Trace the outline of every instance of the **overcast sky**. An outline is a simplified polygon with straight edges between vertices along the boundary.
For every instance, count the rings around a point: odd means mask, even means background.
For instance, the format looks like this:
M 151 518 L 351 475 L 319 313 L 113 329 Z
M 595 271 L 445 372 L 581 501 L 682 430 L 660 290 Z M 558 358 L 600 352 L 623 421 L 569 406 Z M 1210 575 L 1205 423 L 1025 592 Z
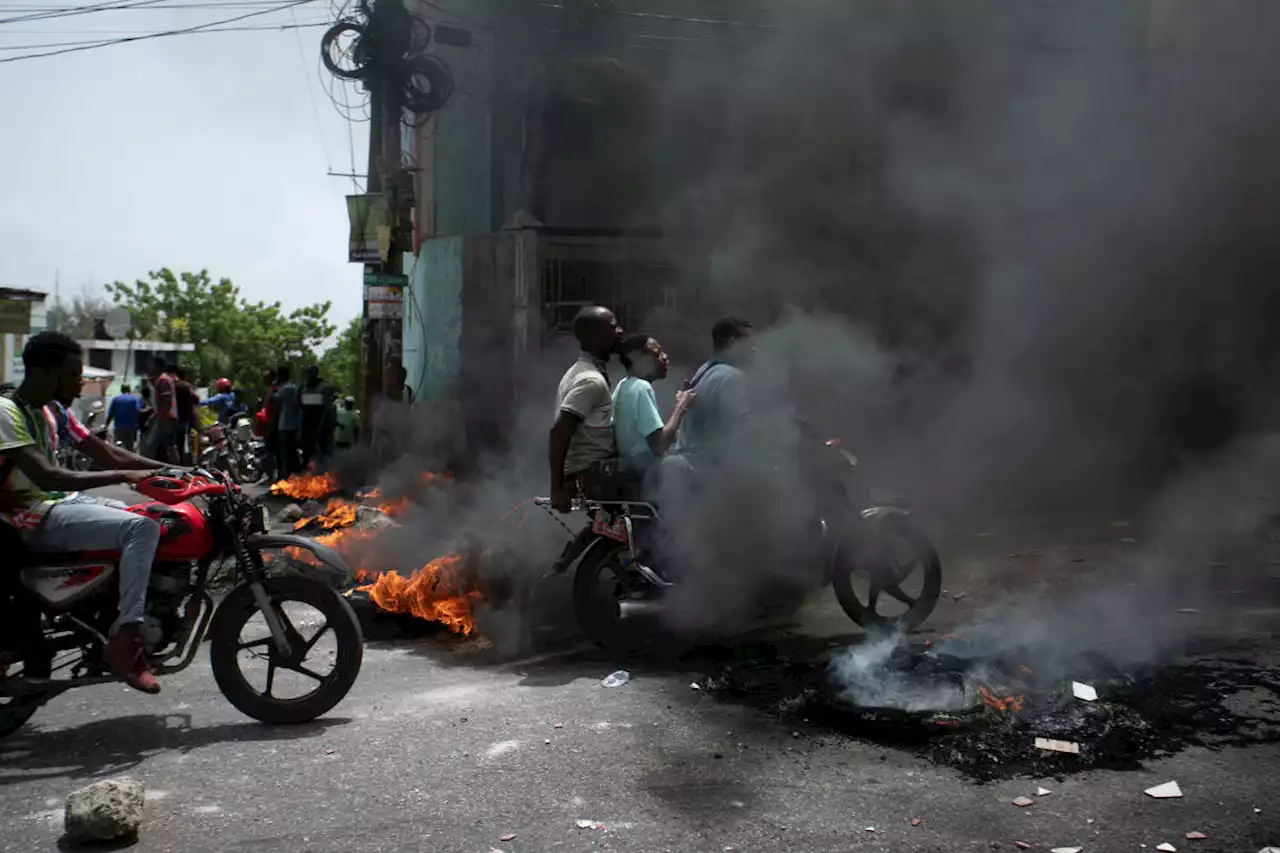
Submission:
M 360 312 L 361 268 L 346 262 L 347 222 L 344 195 L 353 191 L 352 180 L 327 176 L 326 171 L 365 173 L 368 123 L 347 123 L 324 90 L 337 84 L 318 65 L 318 47 L 323 28 L 182 35 L 0 65 L 1 160 L 5 178 L 0 197 L 0 285 L 52 291 L 58 273 L 63 296 L 116 279 L 131 281 L 163 266 L 230 277 L 250 300 L 280 301 L 287 309 L 329 299 L 337 326 Z M 29 52 L 15 47 L 106 38 L 192 26 L 262 9 L 243 0 L 219 0 L 217 8 L 163 8 L 213 0 L 158 0 L 153 7 L 0 24 L 0 59 Z M 306 23 L 334 18 L 327 0 L 252 18 L 227 26 Z M 72 8 L 101 0 L 0 0 L 0 20 L 26 14 L 34 7 Z

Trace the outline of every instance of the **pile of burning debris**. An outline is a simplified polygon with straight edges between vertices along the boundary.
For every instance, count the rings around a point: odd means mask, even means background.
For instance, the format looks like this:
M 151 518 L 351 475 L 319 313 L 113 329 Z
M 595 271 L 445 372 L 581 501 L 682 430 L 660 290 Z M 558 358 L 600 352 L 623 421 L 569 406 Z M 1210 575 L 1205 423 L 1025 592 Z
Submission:
M 1169 664 L 1123 671 L 1098 654 L 1081 654 L 1070 665 L 1077 682 L 1057 671 L 1039 673 L 1021 661 L 1039 659 L 1029 650 L 978 657 L 944 643 L 907 644 L 898 637 L 885 637 L 837 650 L 821 663 L 803 663 L 782 657 L 768 647 L 738 659 L 696 685 L 700 690 L 836 729 L 874 742 L 910 749 L 980 780 L 1025 776 L 1063 775 L 1091 768 L 1132 769 L 1145 759 L 1175 753 L 1190 745 L 1213 747 L 1280 741 L 1280 678 L 1241 655 L 1212 654 Z M 1232 701 L 1238 694 L 1252 696 L 1251 704 Z
M 474 567 L 457 552 L 443 554 L 403 575 L 401 566 L 391 565 L 385 548 L 379 548 L 379 538 L 401 525 L 395 519 L 402 517 L 413 504 L 414 494 L 404 494 L 388 499 L 377 488 L 355 491 L 352 499 L 343 496 L 341 484 L 330 474 L 301 474 L 273 484 L 269 490 L 271 495 L 305 502 L 284 507 L 278 517 L 299 532 L 318 532 L 315 540 L 336 550 L 355 568 L 355 585 L 344 592 L 358 608 L 368 603 L 387 614 L 438 623 L 457 635 L 468 636 L 475 630 L 474 606 L 484 598 Z M 420 485 L 425 490 L 451 482 L 448 474 L 423 473 Z M 315 559 L 308 551 L 296 548 L 286 549 L 286 558 L 305 563 Z

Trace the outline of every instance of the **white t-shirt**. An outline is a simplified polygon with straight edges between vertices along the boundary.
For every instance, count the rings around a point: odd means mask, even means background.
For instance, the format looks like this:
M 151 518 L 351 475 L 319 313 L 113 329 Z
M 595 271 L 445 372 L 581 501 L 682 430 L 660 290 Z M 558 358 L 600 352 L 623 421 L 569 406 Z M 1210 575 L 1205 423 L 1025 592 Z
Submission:
M 603 364 L 584 352 L 564 375 L 559 383 L 556 406 L 556 419 L 563 412 L 570 412 L 583 421 L 572 437 L 565 463 L 565 474 L 570 475 L 580 473 L 595 463 L 615 456 L 615 446 L 613 428 L 613 401 Z

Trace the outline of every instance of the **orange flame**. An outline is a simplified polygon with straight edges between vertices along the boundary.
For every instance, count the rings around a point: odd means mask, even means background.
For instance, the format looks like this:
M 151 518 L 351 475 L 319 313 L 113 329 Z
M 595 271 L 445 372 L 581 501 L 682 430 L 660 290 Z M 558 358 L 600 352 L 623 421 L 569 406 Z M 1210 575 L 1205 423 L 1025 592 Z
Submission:
M 1010 695 L 999 698 L 984 686 L 980 685 L 978 687 L 984 705 L 1002 712 L 1012 711 L 1016 712 L 1023 711 L 1025 696 L 1021 695 Z
M 298 474 L 272 484 L 269 490 L 271 494 L 299 499 L 320 499 L 331 495 L 339 491 L 339 486 L 335 478 L 328 474 L 317 475 L 309 474 Z
M 463 559 L 458 553 L 448 553 L 429 562 L 406 579 L 397 572 L 389 571 L 379 575 L 373 583 L 360 587 L 359 591 L 366 592 L 379 608 L 387 612 L 412 615 L 418 618 L 439 622 L 451 631 L 466 636 L 474 631 L 475 625 L 472 610 L 473 602 L 484 598 L 478 590 L 470 589 L 462 573 Z M 362 569 L 357 576 L 368 577 L 367 573 Z
M 322 529 L 333 530 L 349 526 L 355 523 L 357 505 L 339 498 L 330 500 L 323 514 L 319 516 L 302 518 L 294 524 L 293 530 L 299 530 L 317 523 Z

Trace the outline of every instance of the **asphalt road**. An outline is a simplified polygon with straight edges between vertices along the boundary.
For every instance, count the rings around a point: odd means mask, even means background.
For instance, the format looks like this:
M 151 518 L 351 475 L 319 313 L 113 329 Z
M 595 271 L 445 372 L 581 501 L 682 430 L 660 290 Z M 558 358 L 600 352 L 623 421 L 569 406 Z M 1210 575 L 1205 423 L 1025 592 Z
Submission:
M 326 718 L 305 726 L 273 729 L 245 719 L 219 696 L 203 654 L 189 671 L 164 679 L 164 693 L 152 698 L 112 685 L 74 691 L 41 710 L 28 728 L 0 744 L 1 849 L 26 852 L 57 849 L 66 793 L 93 780 L 129 775 L 147 785 L 147 813 L 137 851 L 479 851 L 942 851 L 1072 847 L 1093 851 L 1153 850 L 1164 841 L 1181 850 L 1252 852 L 1280 842 L 1280 744 L 1215 750 L 1191 748 L 1134 769 L 980 784 L 904 749 L 889 748 L 690 687 L 713 663 L 696 654 L 675 662 L 621 661 L 571 643 L 531 657 L 505 659 L 484 643 L 434 637 L 369 642 L 356 690 Z M 1042 597 L 1059 594 L 1055 584 L 1088 586 L 1091 571 L 1106 572 L 1132 538 L 1105 531 L 1062 546 L 1055 534 L 1000 533 L 949 544 L 948 594 L 929 626 L 935 633 L 953 630 L 1016 585 Z M 1259 586 L 1189 596 L 1196 613 L 1168 612 L 1161 620 L 1187 619 L 1186 635 L 1248 637 L 1259 669 L 1276 664 L 1276 577 L 1252 573 Z M 793 623 L 764 633 L 781 646 L 822 638 L 845 642 L 855 634 L 826 591 Z M 1153 800 L 1142 790 L 1173 779 L 1182 786 L 1181 800 Z M 600 679 L 624 665 L 634 676 L 626 687 L 603 688 Z M 1010 803 L 1040 786 L 1053 791 L 1025 809 Z M 1190 830 L 1209 836 L 1200 842 L 1184 839 Z

